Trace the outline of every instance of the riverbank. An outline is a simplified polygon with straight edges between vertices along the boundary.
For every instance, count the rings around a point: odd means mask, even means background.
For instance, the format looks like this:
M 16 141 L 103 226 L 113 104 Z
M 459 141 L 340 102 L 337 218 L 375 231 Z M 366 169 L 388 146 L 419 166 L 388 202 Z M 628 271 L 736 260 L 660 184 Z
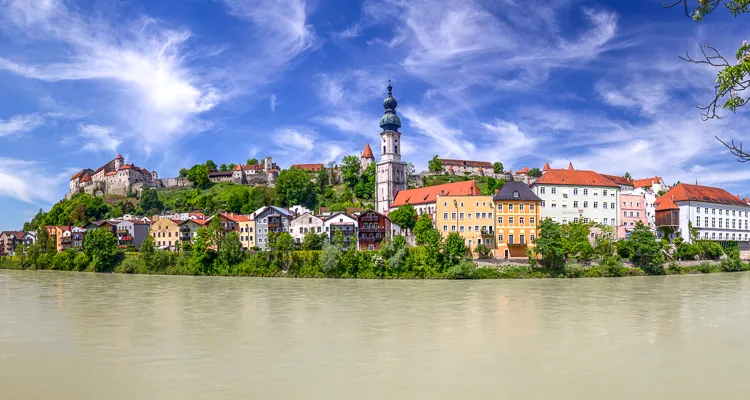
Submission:
M 157 252 L 149 260 L 137 253 L 126 253 L 120 257 L 109 267 L 98 270 L 90 266 L 53 264 L 48 268 L 23 267 L 21 259 L 8 257 L 0 261 L 0 269 L 19 270 L 50 270 L 153 275 L 179 275 L 308 278 L 357 279 L 505 279 L 584 278 L 700 274 L 727 272 L 750 271 L 750 265 L 739 260 L 703 261 L 685 261 L 673 262 L 654 267 L 639 267 L 616 260 L 600 264 L 596 263 L 582 264 L 570 262 L 559 268 L 533 267 L 529 265 L 490 265 L 479 260 L 479 265 L 474 261 L 462 260 L 454 266 L 444 270 L 406 266 L 397 270 L 389 268 L 376 255 L 372 257 L 362 257 L 358 260 L 340 260 L 350 267 L 326 271 L 321 259 L 322 252 L 312 251 L 291 253 L 285 263 L 272 259 L 261 253 L 255 254 L 238 264 L 214 270 L 207 274 L 200 271 L 181 254 L 164 252 Z

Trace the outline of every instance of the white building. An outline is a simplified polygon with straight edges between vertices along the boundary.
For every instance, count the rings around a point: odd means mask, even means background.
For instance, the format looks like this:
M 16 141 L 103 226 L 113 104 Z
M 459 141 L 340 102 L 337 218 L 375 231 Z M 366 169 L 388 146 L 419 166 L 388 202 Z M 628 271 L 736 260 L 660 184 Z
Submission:
M 311 231 L 317 234 L 321 234 L 326 232 L 326 227 L 323 219 L 315 215 L 311 212 L 306 212 L 292 219 L 289 232 L 297 244 L 302 243 L 304 236 Z
M 656 201 L 656 214 L 655 221 L 660 236 L 672 239 L 679 237 L 691 243 L 690 230 L 691 225 L 696 231 L 698 239 L 706 240 L 746 242 L 750 241 L 750 205 L 740 198 L 729 193 L 723 189 L 697 185 L 679 184 L 660 197 Z
M 340 231 L 344 238 L 344 246 L 348 248 L 353 242 L 358 244 L 358 230 L 359 222 L 357 218 L 341 212 L 333 214 L 324 221 L 324 226 L 331 243 L 333 243 L 336 231 Z
M 535 181 L 531 186 L 532 191 L 542 200 L 541 218 L 549 218 L 558 223 L 562 224 L 582 222 L 609 225 L 616 229 L 619 223 L 620 186 L 612 181 L 593 171 L 575 170 L 571 163 L 567 169 L 545 169 L 542 176 Z
M 383 130 L 380 134 L 381 155 L 381 159 L 376 166 L 376 180 L 375 195 L 376 211 L 383 214 L 387 213 L 398 192 L 407 188 L 406 165 L 401 159 L 401 145 L 400 140 L 401 134 L 398 130 L 401 126 L 400 119 L 396 113 L 397 101 L 392 95 L 392 87 L 389 81 L 387 98 L 383 101 L 385 112 L 380 121 L 380 125 Z

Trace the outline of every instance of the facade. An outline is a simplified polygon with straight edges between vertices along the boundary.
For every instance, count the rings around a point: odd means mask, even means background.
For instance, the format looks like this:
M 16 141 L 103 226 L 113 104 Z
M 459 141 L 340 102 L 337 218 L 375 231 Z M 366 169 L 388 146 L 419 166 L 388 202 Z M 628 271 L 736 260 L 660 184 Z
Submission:
M 386 216 L 373 210 L 365 210 L 358 217 L 358 248 L 364 250 L 380 250 L 382 242 L 388 236 L 391 229 L 391 222 Z
M 333 214 L 324 221 L 325 229 L 331 243 L 334 243 L 336 232 L 340 231 L 342 234 L 344 239 L 343 248 L 349 248 L 353 243 L 358 245 L 358 227 L 359 223 L 356 217 L 340 212 Z
M 399 192 L 407 188 L 406 165 L 401 159 L 401 134 L 398 130 L 401 126 L 400 119 L 396 113 L 397 101 L 392 95 L 392 87 L 389 81 L 387 98 L 383 101 L 385 112 L 379 121 L 382 130 L 380 134 L 381 154 L 381 160 L 377 163 L 376 170 L 375 203 L 377 212 L 384 214 L 388 212 L 390 206 Z
M 272 161 L 271 157 L 265 157 L 259 164 L 251 165 L 244 165 L 240 163 L 234 168 L 231 181 L 236 184 L 249 185 L 274 185 L 279 172 L 278 166 Z
M 622 176 L 610 175 L 604 174 L 600 174 L 603 176 L 613 182 L 619 185 L 622 191 L 634 189 L 634 185 L 633 181 L 629 179 Z
M 369 165 L 375 163 L 375 159 L 369 143 L 367 143 L 363 151 L 360 156 L 360 168 L 363 173 Z
M 116 235 L 118 242 L 118 246 L 122 247 L 133 246 L 138 250 L 140 249 L 142 243 L 149 234 L 149 224 L 140 221 L 130 220 L 126 220 L 121 222 L 117 223 L 116 231 Z
M 255 221 L 253 216 L 250 216 L 247 221 L 243 221 L 239 222 L 240 235 L 240 239 L 243 249 L 248 250 L 255 248 Z
M 657 194 L 660 190 L 665 192 L 669 190 L 669 186 L 665 184 L 662 178 L 658 176 L 651 178 L 637 179 L 633 181 L 634 189 L 642 188 L 648 190 L 650 190 Z
M 102 166 L 95 171 L 90 169 L 84 169 L 71 177 L 69 184 L 69 192 L 67 198 L 79 193 L 87 193 L 93 195 L 110 195 L 114 194 L 127 195 L 132 192 L 136 191 L 136 184 L 140 184 L 140 186 L 157 186 L 158 174 L 154 171 L 149 171 L 143 168 L 138 167 L 133 164 L 125 164 L 123 157 L 119 154 L 115 159 Z
M 16 249 L 21 246 L 28 246 L 36 242 L 36 237 L 33 232 L 13 231 L 5 231 L 0 233 L 0 256 L 14 256 L 16 253 Z
M 196 219 L 174 220 L 179 227 L 179 239 L 183 245 L 187 242 L 192 242 L 195 238 L 199 229 L 206 226 L 211 222 L 211 218 L 206 219 Z
M 746 202 L 722 189 L 699 185 L 679 184 L 657 199 L 656 204 L 656 225 L 659 236 L 671 239 L 680 237 L 687 242 L 694 241 L 690 236 L 690 227 L 694 228 L 697 234 L 696 239 L 706 240 L 746 242 L 750 241 L 750 206 Z
M 656 193 L 649 188 L 637 188 L 630 191 L 622 192 L 621 195 L 626 194 L 641 196 L 643 199 L 644 208 L 646 217 L 647 224 L 650 228 L 655 229 L 655 219 L 656 207 L 655 202 L 658 197 Z
M 216 172 L 212 172 L 208 174 L 208 177 L 211 182 L 233 182 L 234 171 L 216 171 Z
M 436 200 L 436 213 L 433 220 L 437 229 L 445 237 L 454 232 L 458 232 L 464 240 L 467 247 L 476 255 L 476 248 L 481 242 L 491 249 L 495 249 L 494 234 L 495 229 L 494 218 L 494 208 L 492 196 L 472 195 L 442 195 L 438 194 Z
M 482 175 L 493 172 L 493 166 L 491 162 L 466 160 L 446 159 L 440 159 L 444 170 L 450 174 L 462 175 L 466 174 L 475 175 Z
M 288 210 L 274 206 L 269 206 L 255 212 L 255 246 L 265 251 L 268 241 L 269 233 L 288 232 L 291 224 L 292 215 Z
M 224 212 L 218 213 L 218 218 L 220 218 L 221 224 L 222 229 L 224 234 L 231 232 L 236 232 L 239 236 L 240 232 L 240 223 L 249 221 L 250 217 L 246 215 L 230 213 Z
M 480 191 L 475 181 L 469 181 L 457 182 L 420 188 L 404 190 L 398 193 L 388 211 L 392 211 L 403 205 L 408 204 L 412 205 L 416 210 L 418 215 L 427 214 L 434 218 L 436 211 L 436 206 L 437 196 L 473 196 L 480 195 Z
M 180 228 L 179 224 L 183 221 L 164 218 L 161 218 L 152 224 L 150 228 L 150 234 L 153 238 L 155 247 L 159 249 L 170 250 L 174 251 L 177 247 L 177 243 L 181 240 L 180 235 Z
M 495 218 L 496 258 L 522 258 L 527 257 L 527 248 L 533 248 L 537 232 L 537 226 L 541 221 L 542 199 L 535 194 L 524 182 L 507 182 L 493 197 L 495 212 Z
M 289 232 L 297 244 L 301 244 L 306 234 L 311 231 L 317 234 L 321 234 L 325 233 L 325 224 L 323 219 L 308 211 L 295 217 L 295 218 L 291 220 Z
M 46 226 L 45 228 L 50 239 L 54 241 L 56 245 L 56 250 L 60 252 L 75 246 L 76 247 L 81 247 L 85 238 L 85 228 L 79 228 L 74 236 L 73 232 L 72 232 L 75 227 L 71 226 Z
M 554 221 L 563 224 L 580 222 L 607 225 L 616 228 L 619 224 L 620 186 L 597 173 L 593 171 L 577 170 L 570 164 L 568 169 L 549 169 L 531 185 L 531 189 L 541 200 L 541 210 L 542 218 L 550 218 Z
M 648 215 L 646 214 L 646 210 L 644 196 L 642 195 L 627 193 L 621 193 L 620 198 L 621 205 L 620 206 L 621 219 L 618 227 L 617 234 L 617 238 L 625 238 L 630 235 L 630 234 L 638 221 L 649 227 Z

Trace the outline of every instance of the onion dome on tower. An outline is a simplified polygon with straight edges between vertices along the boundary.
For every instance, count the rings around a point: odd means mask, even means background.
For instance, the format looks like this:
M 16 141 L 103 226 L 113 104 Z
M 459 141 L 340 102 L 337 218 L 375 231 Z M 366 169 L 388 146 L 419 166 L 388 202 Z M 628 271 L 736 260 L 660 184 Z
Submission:
M 397 131 L 401 127 L 401 123 L 400 119 L 396 113 L 396 109 L 398 104 L 397 100 L 392 96 L 392 87 L 391 82 L 389 79 L 388 92 L 388 96 L 383 100 L 383 105 L 385 109 L 384 115 L 380 118 L 380 126 L 383 130 L 388 131 Z

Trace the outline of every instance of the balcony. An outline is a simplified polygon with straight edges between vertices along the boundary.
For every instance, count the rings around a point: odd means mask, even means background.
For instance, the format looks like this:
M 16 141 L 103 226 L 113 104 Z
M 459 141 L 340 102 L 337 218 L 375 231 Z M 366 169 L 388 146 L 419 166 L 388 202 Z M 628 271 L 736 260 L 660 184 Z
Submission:
M 189 233 L 184 233 L 180 235 L 179 238 L 184 241 L 190 240 L 191 237 Z
M 130 232 L 126 229 L 122 228 L 120 229 L 116 229 L 115 233 L 118 234 L 127 234 Z
M 367 228 L 361 227 L 359 229 L 360 232 L 367 233 L 385 233 L 385 228 L 379 227 L 371 227 Z
M 360 237 L 359 241 L 361 242 L 370 243 L 380 242 L 384 239 L 380 238 L 372 237 Z
M 190 227 L 188 226 L 184 226 L 180 227 L 180 232 L 190 232 Z
M 364 215 L 366 216 L 361 216 L 360 219 L 361 221 L 370 222 L 378 222 L 380 218 L 379 216 L 375 215 Z
M 69 243 L 71 242 L 71 238 L 69 237 L 64 237 L 62 238 L 61 239 L 61 243 Z
M 657 211 L 655 218 L 655 223 L 657 227 L 679 227 L 679 210 L 675 209 L 676 210 L 669 210 Z
M 273 218 L 274 217 L 270 217 L 268 220 L 268 228 L 280 228 L 281 226 L 281 218 L 277 217 Z
M 484 236 L 494 236 L 494 231 L 491 229 L 481 229 L 481 235 Z
M 510 246 L 524 246 L 526 245 L 526 241 L 522 239 L 516 242 L 512 241 L 508 241 L 507 245 L 508 244 Z

